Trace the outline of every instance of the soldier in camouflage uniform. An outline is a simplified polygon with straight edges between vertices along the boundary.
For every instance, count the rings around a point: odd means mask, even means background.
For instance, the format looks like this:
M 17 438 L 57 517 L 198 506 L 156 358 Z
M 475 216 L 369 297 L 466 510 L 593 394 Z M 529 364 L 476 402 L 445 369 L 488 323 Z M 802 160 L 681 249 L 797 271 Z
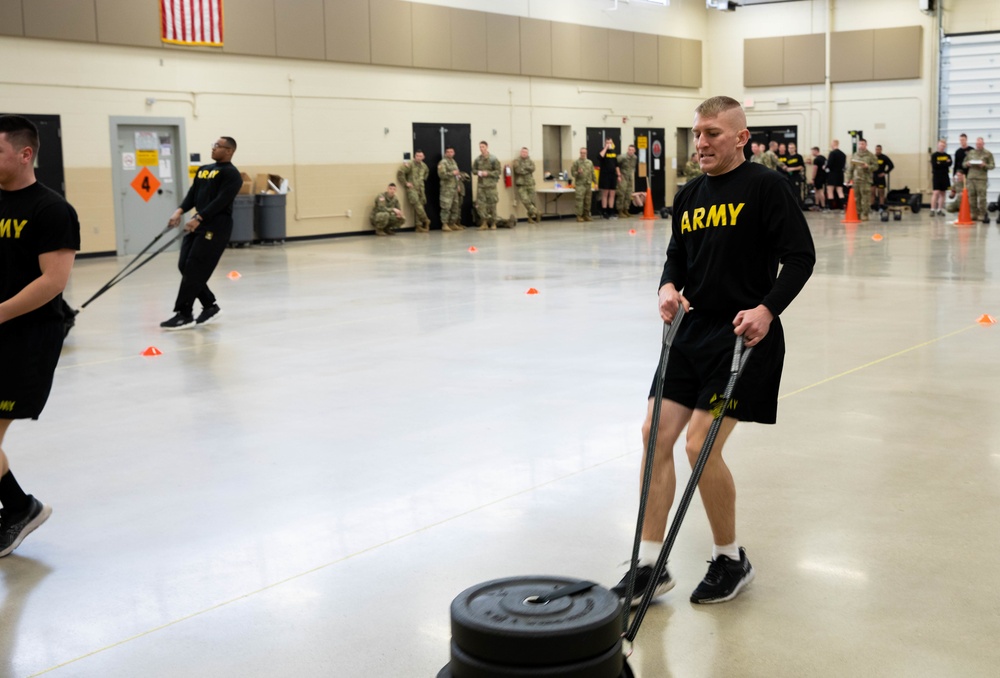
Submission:
M 996 167 L 993 154 L 984 148 L 984 139 L 980 136 L 976 141 L 975 148 L 966 152 L 963 163 L 966 173 L 966 180 L 968 191 L 971 217 L 973 221 L 982 220 L 983 223 L 991 223 L 987 207 L 987 173 Z
M 584 146 L 580 151 L 580 157 L 572 164 L 570 172 L 575 188 L 575 211 L 578 222 L 591 222 L 592 186 L 596 179 L 593 162 L 587 159 L 587 150 Z
M 859 217 L 863 221 L 868 221 L 871 208 L 873 172 L 878 167 L 878 158 L 867 149 L 867 141 L 863 139 L 858 139 L 858 151 L 852 155 L 846 167 L 845 177 L 848 182 L 854 181 L 852 189 L 854 193 Z
M 439 162 L 437 170 L 440 181 L 440 213 L 442 225 L 442 231 L 460 231 L 464 228 L 461 224 L 462 188 L 460 184 L 460 171 L 454 158 L 455 152 L 454 148 L 450 147 L 445 149 L 445 157 Z
M 522 147 L 519 157 L 513 161 L 513 168 L 514 182 L 520 202 L 524 205 L 528 215 L 528 223 L 540 223 L 541 219 L 536 206 L 536 188 L 534 175 L 535 166 L 529 155 L 527 147 Z
M 697 158 L 697 153 L 693 153 L 690 160 L 685 165 L 683 173 L 686 178 L 689 181 L 699 176 L 703 173 Z
M 620 218 L 630 218 L 629 207 L 635 188 L 635 173 L 638 161 L 635 145 L 628 145 L 626 154 L 618 156 L 618 166 L 621 178 L 616 187 L 616 208 Z
M 415 228 L 417 232 L 429 232 L 430 222 L 424 207 L 426 203 L 425 183 L 429 173 L 429 169 L 423 161 L 425 156 L 422 150 L 417 150 L 414 154 L 414 162 L 405 161 L 397 171 L 397 181 L 399 186 L 403 188 L 409 203 L 414 211 L 415 221 Z
M 497 185 L 501 171 L 501 166 L 498 159 L 489 152 L 488 144 L 484 141 L 479 142 L 480 154 L 472 164 L 473 173 L 478 177 L 475 203 L 481 230 L 496 229 L 496 205 L 498 201 L 498 194 Z
M 379 194 L 375 199 L 369 222 L 375 227 L 376 236 L 390 236 L 395 235 L 397 229 L 401 227 L 405 221 L 400 204 L 396 196 L 397 184 L 389 183 L 386 192 Z

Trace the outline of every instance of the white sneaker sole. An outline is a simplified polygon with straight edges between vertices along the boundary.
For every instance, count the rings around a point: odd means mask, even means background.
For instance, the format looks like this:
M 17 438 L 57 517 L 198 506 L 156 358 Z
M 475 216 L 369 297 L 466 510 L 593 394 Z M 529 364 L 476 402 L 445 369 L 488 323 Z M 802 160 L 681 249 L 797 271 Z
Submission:
M 697 601 L 694 600 L 690 601 L 695 604 L 712 604 L 726 602 L 735 598 L 747 585 L 751 583 L 755 576 L 755 571 L 752 565 L 746 576 L 740 581 L 731 593 L 724 597 Z
M 167 331 L 177 331 L 186 330 L 194 328 L 196 325 L 193 321 L 187 324 L 173 327 L 161 327 L 162 330 Z
M 50 517 L 52 510 L 49 505 L 43 504 L 41 512 L 31 521 L 26 525 L 12 544 L 6 549 L 0 553 L 0 557 L 7 556 L 19 546 L 28 535 L 44 523 Z

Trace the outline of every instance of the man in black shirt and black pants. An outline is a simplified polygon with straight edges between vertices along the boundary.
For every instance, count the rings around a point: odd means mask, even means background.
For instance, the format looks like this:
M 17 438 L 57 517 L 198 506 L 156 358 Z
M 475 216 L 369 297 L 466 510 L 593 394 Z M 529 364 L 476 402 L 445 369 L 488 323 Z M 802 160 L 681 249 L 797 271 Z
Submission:
M 208 323 L 218 316 L 221 311 L 207 283 L 228 243 L 233 227 L 233 203 L 242 185 L 242 175 L 230 161 L 238 146 L 232 137 L 220 137 L 212 148 L 213 164 L 201 166 L 197 170 L 193 184 L 182 203 L 169 220 L 170 228 L 179 226 L 185 212 L 195 208 L 197 213 L 183 226 L 187 232 L 182 242 L 178 268 L 183 275 L 174 308 L 175 315 L 159 325 L 166 330 L 181 330 Z M 202 311 L 196 319 L 192 316 L 195 298 L 201 303 Z
M 75 211 L 60 195 L 37 182 L 34 171 L 39 145 L 37 128 L 22 116 L 0 115 L 0 445 L 13 419 L 38 419 L 49 396 L 64 337 L 64 320 L 61 294 L 67 283 L 80 242 L 80 225 Z M 11 472 L 6 454 L 0 448 L 0 557 L 8 555 L 33 531 L 48 519 L 52 508 L 23 491 Z
M 846 154 L 839 149 L 839 141 L 834 139 L 831 143 L 831 149 L 826 160 L 826 187 L 828 204 L 833 210 L 844 209 L 844 172 L 847 160 Z M 833 196 L 836 189 L 836 198 Z
M 666 376 L 648 504 L 643 526 L 635 604 L 655 574 L 657 595 L 674 587 L 668 572 L 653 573 L 677 484 L 672 451 L 680 432 L 687 426 L 687 454 L 692 465 L 697 458 L 715 417 L 725 416 L 698 486 L 716 544 L 706 576 L 691 595 L 691 602 L 702 604 L 729 601 L 754 578 L 754 570 L 736 539 L 734 481 L 721 452 L 737 421 L 774 423 L 785 347 L 779 314 L 791 303 L 811 274 L 816 259 L 811 234 L 786 177 L 744 159 L 743 148 L 749 139 L 745 114 L 739 103 L 728 97 L 712 97 L 697 107 L 692 130 L 704 175 L 687 183 L 674 197 L 671 235 L 658 295 L 660 318 L 672 323 L 681 304 L 687 312 L 673 343 Z M 746 346 L 754 348 L 727 412 L 719 412 L 732 361 L 735 335 L 743 337 Z M 651 392 L 642 436 L 647 440 L 651 429 L 654 398 Z M 612 590 L 625 596 L 625 579 Z

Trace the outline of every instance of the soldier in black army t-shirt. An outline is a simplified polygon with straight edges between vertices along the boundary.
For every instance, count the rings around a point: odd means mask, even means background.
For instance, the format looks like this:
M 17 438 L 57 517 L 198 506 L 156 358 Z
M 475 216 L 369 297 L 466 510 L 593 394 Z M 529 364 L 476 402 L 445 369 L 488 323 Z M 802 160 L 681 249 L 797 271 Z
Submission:
M 175 315 L 159 325 L 166 330 L 186 329 L 212 321 L 221 312 L 215 297 L 208 287 L 207 282 L 218 263 L 228 243 L 233 227 L 233 203 L 242 185 L 242 175 L 230 162 L 238 144 L 230 137 L 220 137 L 212 148 L 213 164 L 199 167 L 190 190 L 169 221 L 170 228 L 179 226 L 184 213 L 194 208 L 198 211 L 184 226 L 187 232 L 182 242 L 178 265 L 182 278 L 174 308 Z M 202 304 L 202 311 L 196 320 L 192 315 L 195 298 Z
M 12 420 L 39 417 L 49 395 L 64 336 L 64 320 L 61 294 L 67 283 L 80 242 L 80 226 L 74 209 L 59 195 L 36 181 L 34 166 L 39 147 L 37 129 L 29 120 L 20 116 L 0 116 L 0 362 L 0 445 Z M 0 557 L 10 554 L 25 537 L 47 520 L 52 509 L 22 490 L 11 472 L 6 454 L 0 448 Z

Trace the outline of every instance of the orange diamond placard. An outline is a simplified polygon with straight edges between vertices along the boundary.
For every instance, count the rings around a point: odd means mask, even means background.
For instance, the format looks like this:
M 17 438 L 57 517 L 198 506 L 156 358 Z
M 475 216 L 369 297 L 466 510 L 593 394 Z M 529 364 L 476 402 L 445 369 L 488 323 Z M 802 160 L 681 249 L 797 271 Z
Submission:
M 161 183 L 156 176 L 151 173 L 148 167 L 142 167 L 131 183 L 131 186 L 147 203 L 151 197 L 160 187 Z

